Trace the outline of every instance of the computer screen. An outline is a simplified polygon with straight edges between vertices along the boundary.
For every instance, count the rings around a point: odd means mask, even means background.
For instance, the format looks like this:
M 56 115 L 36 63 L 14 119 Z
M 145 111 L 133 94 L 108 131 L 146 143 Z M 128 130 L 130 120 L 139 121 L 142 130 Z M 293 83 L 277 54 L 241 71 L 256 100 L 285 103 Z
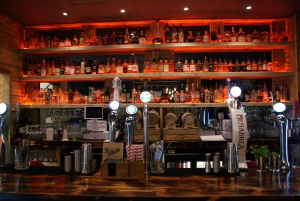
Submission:
M 103 107 L 95 106 L 85 106 L 84 113 L 84 119 L 103 119 Z

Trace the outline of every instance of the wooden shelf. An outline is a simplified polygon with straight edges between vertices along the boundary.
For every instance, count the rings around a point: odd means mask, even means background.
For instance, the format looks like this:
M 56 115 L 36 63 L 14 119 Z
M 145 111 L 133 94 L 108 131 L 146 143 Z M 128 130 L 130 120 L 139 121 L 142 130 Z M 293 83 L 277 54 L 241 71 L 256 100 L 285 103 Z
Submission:
M 225 42 L 223 43 L 179 43 L 157 44 L 141 44 L 119 45 L 93 46 L 79 47 L 69 47 L 53 48 L 31 49 L 20 49 L 20 53 L 31 54 L 47 55 L 70 54 L 74 55 L 79 54 L 109 55 L 124 54 L 144 54 L 146 50 L 171 50 L 176 53 L 197 52 L 218 52 L 251 51 L 268 51 L 276 49 L 283 49 L 294 44 L 291 42 Z
M 139 80 L 139 81 L 143 78 L 154 80 L 176 80 L 193 78 L 208 79 L 224 79 L 228 78 L 245 79 L 256 79 L 275 78 L 291 76 L 294 74 L 291 72 L 202 72 L 180 73 L 171 72 L 169 73 L 136 73 L 114 74 L 96 74 L 62 75 L 48 76 L 26 77 L 22 77 L 18 80 L 29 82 L 67 82 L 90 81 L 94 81 L 113 80 L 116 76 L 123 80 L 130 80 L 134 81 Z
M 228 106 L 224 103 L 148 103 L 149 108 L 195 108 L 200 107 L 198 108 L 205 107 L 226 107 Z M 20 107 L 23 109 L 54 109 L 75 108 L 83 108 L 86 106 L 101 106 L 104 108 L 108 108 L 108 104 L 60 104 L 52 105 L 48 104 L 50 105 L 21 105 Z M 242 102 L 242 105 L 251 106 L 272 106 L 272 102 Z M 124 103 L 126 104 L 121 103 L 119 108 L 125 108 L 129 105 L 131 105 L 128 103 Z M 143 104 L 137 104 L 135 105 L 139 108 L 143 108 Z M 285 102 L 286 105 L 293 105 L 293 103 L 291 102 Z

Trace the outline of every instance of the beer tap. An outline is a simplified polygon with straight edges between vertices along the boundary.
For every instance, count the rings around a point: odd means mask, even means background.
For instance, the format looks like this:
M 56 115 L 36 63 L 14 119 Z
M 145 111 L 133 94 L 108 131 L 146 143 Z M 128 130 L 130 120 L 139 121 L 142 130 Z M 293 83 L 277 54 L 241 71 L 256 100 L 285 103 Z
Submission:
M 148 104 L 147 104 L 151 99 L 151 95 L 148 90 L 148 81 L 151 81 L 147 79 L 143 79 L 142 81 L 144 82 L 144 91 L 142 92 L 140 96 L 140 100 L 144 103 L 143 112 L 143 139 L 145 164 L 145 174 L 149 174 L 149 111 Z
M 288 157 L 288 140 L 289 126 L 290 120 L 286 117 L 283 114 L 283 113 L 286 109 L 286 108 L 285 104 L 279 102 L 275 104 L 274 105 L 273 99 L 273 95 L 271 94 L 272 101 L 273 105 L 273 120 L 277 123 L 279 131 L 280 149 L 280 164 L 279 169 L 283 171 L 289 171 L 290 167 L 290 165 Z
M 134 131 L 136 124 L 136 114 L 138 110 L 136 106 L 132 104 L 126 107 L 126 112 L 129 116 L 127 117 L 125 121 L 126 135 L 126 145 L 130 145 L 133 144 L 134 140 Z

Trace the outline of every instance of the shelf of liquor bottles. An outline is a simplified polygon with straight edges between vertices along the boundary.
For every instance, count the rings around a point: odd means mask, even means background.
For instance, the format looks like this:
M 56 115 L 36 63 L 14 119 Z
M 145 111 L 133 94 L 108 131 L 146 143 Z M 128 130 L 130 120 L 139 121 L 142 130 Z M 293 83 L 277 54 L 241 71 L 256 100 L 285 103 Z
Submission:
M 240 78 L 247 79 L 278 78 L 293 76 L 293 72 L 274 72 L 263 71 L 259 72 L 178 72 L 146 73 L 134 73 L 112 74 L 89 74 L 63 75 L 45 76 L 23 77 L 19 79 L 20 81 L 33 82 L 68 82 L 89 81 L 113 80 L 116 76 L 123 80 L 140 80 L 144 78 L 156 80 L 179 80 L 192 78 L 203 79 L 213 79 Z
M 146 50 L 171 50 L 176 53 L 193 52 L 223 51 L 225 50 L 230 52 L 239 51 L 249 51 L 251 48 L 251 51 L 270 51 L 276 49 L 284 49 L 289 48 L 293 46 L 293 42 L 234 42 L 212 43 L 198 43 L 176 43 L 154 44 L 140 44 L 118 45 L 104 45 L 100 46 L 70 47 L 45 48 L 29 49 L 19 49 L 20 53 L 27 54 L 50 55 L 73 54 L 99 54 L 103 55 L 124 54 L 133 53 L 137 54 L 141 53 L 145 53 Z
M 149 108 L 197 108 L 216 107 L 226 107 L 228 106 L 224 103 L 148 103 Z M 23 109 L 45 109 L 76 108 L 83 108 L 86 106 L 96 106 L 94 105 L 100 106 L 104 108 L 108 108 L 108 104 L 38 104 L 36 105 L 21 105 L 22 110 Z M 272 106 L 272 102 L 242 102 L 242 105 L 249 106 L 249 107 L 260 106 Z M 119 108 L 126 108 L 131 103 L 121 103 Z M 139 108 L 143 108 L 143 104 L 138 103 L 135 105 Z M 286 105 L 293 105 L 293 103 L 291 102 L 285 102 Z

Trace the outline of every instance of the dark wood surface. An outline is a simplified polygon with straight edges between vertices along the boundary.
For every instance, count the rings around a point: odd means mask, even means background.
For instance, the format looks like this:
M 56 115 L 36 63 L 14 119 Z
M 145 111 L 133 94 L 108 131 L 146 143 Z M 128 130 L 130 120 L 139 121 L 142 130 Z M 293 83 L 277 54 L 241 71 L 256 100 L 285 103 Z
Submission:
M 279 172 L 272 172 L 268 171 L 260 173 L 252 169 L 248 172 L 243 172 L 236 176 L 192 175 L 179 176 L 151 175 L 147 178 L 143 180 L 102 180 L 99 171 L 92 176 L 74 175 L 37 175 L 0 173 L 0 200 L 81 200 L 160 200 L 243 200 L 300 200 L 300 169 L 293 169 L 287 173 Z

